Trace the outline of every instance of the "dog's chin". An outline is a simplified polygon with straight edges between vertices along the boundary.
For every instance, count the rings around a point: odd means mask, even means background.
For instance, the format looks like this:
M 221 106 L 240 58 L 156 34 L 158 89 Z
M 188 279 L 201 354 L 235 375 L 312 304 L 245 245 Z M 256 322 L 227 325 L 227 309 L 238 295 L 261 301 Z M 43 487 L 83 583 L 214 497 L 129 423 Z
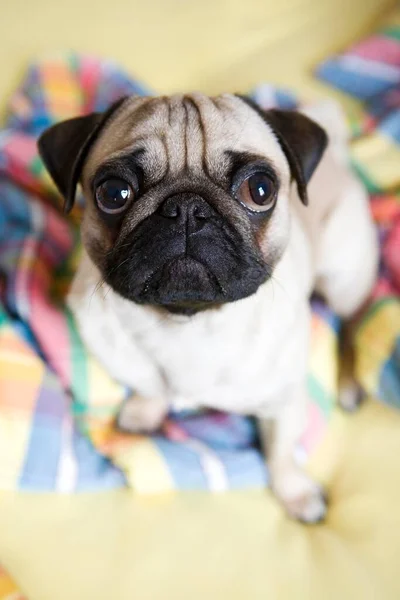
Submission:
M 188 256 L 176 259 L 169 262 L 151 276 L 146 283 L 142 292 L 136 300 L 143 304 L 151 305 L 172 314 L 191 316 L 199 312 L 215 308 L 224 302 L 224 290 L 216 278 L 205 265 Z
M 148 306 L 167 313 L 190 316 L 203 311 L 217 309 L 225 304 L 234 302 L 254 294 L 263 283 L 271 276 L 270 268 L 262 262 L 257 254 L 251 251 L 243 252 L 219 252 L 220 248 L 201 245 L 197 252 L 184 252 L 178 247 L 179 254 L 173 245 L 164 244 L 163 253 L 146 251 L 138 252 L 133 244 L 129 251 L 128 256 L 117 251 L 103 267 L 104 280 L 119 295 L 137 304 Z
M 157 309 L 168 314 L 186 317 L 191 317 L 201 312 L 202 312 L 214 309 L 215 310 L 221 307 L 221 303 L 200 303 L 202 302 L 194 303 L 196 302 L 190 303 L 185 304 L 163 305 L 157 305 L 153 307 Z

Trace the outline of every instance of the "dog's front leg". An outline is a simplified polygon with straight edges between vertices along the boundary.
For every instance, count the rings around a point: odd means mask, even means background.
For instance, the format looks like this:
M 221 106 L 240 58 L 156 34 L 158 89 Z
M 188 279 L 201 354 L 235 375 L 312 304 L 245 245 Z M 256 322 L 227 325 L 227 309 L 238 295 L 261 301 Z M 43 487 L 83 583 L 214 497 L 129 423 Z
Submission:
M 129 433 L 149 433 L 153 432 L 159 428 L 167 415 L 168 409 L 168 404 L 166 398 L 162 397 L 146 397 L 136 394 L 123 403 L 120 409 L 117 419 L 117 426 L 121 431 Z
M 282 399 L 280 409 L 274 417 L 271 428 L 271 422 L 264 418 L 259 419 L 260 430 L 262 442 L 266 451 L 271 481 L 271 486 L 273 491 L 291 517 L 307 523 L 315 523 L 321 521 L 326 513 L 326 500 L 322 487 L 303 471 L 294 459 L 294 450 L 304 430 L 307 401 L 306 391 L 302 385 L 293 385 L 286 389 L 285 395 Z

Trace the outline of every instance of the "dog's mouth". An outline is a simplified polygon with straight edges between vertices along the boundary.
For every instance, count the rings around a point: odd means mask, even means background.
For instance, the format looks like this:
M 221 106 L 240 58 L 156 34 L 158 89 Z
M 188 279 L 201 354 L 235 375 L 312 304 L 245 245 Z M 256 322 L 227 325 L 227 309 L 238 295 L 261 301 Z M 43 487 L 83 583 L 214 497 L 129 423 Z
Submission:
M 108 255 L 102 267 L 105 280 L 116 293 L 138 304 L 147 305 L 176 314 L 190 315 L 245 298 L 256 292 L 259 286 L 265 282 L 270 275 L 270 269 L 256 247 L 244 241 L 235 229 L 210 222 L 190 236 L 168 223 L 160 222 L 158 216 L 154 215 L 143 222 L 119 247 L 118 243 Z
M 167 312 L 173 315 L 178 315 L 185 316 L 189 317 L 201 312 L 212 309 L 216 309 L 220 307 L 222 303 L 215 303 L 187 302 L 187 303 L 167 305 L 158 305 L 158 308 Z
M 222 301 L 216 302 L 216 295 L 223 298 L 225 291 L 213 273 L 202 263 L 190 256 L 183 256 L 170 261 L 154 272 L 145 283 L 142 294 L 143 302 L 153 304 L 173 314 L 191 315 L 220 305 Z

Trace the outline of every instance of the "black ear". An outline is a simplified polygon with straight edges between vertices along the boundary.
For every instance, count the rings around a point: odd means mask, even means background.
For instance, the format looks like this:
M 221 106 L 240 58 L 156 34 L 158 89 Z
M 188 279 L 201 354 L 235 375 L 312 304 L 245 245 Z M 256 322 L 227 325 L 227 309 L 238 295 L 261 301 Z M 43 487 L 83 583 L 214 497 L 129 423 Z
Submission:
M 117 101 L 105 113 L 93 113 L 88 115 L 67 120 L 59 123 L 46 130 L 38 139 L 38 147 L 40 155 L 58 189 L 65 199 L 64 210 L 68 213 L 74 204 L 76 189 L 84 162 L 91 147 L 102 129 L 111 116 L 122 104 L 126 98 L 124 97 Z
M 264 111 L 249 98 L 241 96 L 241 99 L 254 109 L 274 131 L 279 143 L 287 158 L 291 171 L 292 176 L 296 182 L 300 199 L 306 206 L 308 203 L 307 184 L 322 157 L 328 142 L 327 134 L 322 127 L 304 115 L 295 111 L 272 109 Z

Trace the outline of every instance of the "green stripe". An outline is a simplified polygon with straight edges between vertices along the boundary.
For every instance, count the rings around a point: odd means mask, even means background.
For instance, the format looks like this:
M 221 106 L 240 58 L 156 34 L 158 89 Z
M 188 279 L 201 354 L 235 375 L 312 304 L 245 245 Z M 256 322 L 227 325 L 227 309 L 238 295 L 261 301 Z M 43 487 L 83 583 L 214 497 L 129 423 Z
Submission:
M 76 416 L 81 416 L 88 411 L 88 380 L 87 361 L 85 349 L 79 336 L 71 313 L 67 309 L 66 315 L 70 344 L 71 354 L 71 390 L 73 401 L 73 411 Z
M 6 324 L 7 324 L 8 320 L 6 313 L 0 308 L 0 327 Z
M 80 61 L 78 57 L 75 53 L 71 52 L 68 55 L 68 62 L 70 67 L 73 72 L 78 72 L 80 65 Z
M 358 115 L 352 115 L 349 117 L 351 136 L 352 139 L 356 139 L 360 137 L 364 132 L 364 130 L 363 117 Z
M 45 171 L 44 166 L 41 160 L 38 155 L 33 158 L 33 159 L 29 167 L 31 174 L 36 176 L 37 177 L 43 172 Z
M 111 405 L 101 406 L 91 406 L 90 409 L 90 416 L 96 418 L 115 418 L 118 407 L 116 407 L 110 404 Z
M 400 40 L 400 27 L 396 26 L 388 26 L 382 30 L 382 33 L 387 36 L 396 40 Z
M 352 158 L 351 163 L 353 168 L 356 172 L 359 177 L 360 178 L 370 194 L 375 194 L 383 192 L 373 181 L 364 169 L 362 165 Z
M 334 398 L 330 394 L 325 391 L 317 379 L 310 373 L 307 380 L 308 391 L 311 397 L 318 405 L 326 418 L 329 418 L 333 408 L 334 404 Z

